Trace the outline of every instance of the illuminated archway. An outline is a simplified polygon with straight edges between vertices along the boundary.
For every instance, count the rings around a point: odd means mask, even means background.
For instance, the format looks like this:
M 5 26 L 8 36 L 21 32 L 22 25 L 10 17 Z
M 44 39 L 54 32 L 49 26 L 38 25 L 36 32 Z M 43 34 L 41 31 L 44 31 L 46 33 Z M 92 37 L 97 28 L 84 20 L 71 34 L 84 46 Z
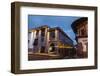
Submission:
M 55 44 L 53 43 L 51 43 L 49 48 L 49 52 L 54 52 L 56 48 L 55 49 Z

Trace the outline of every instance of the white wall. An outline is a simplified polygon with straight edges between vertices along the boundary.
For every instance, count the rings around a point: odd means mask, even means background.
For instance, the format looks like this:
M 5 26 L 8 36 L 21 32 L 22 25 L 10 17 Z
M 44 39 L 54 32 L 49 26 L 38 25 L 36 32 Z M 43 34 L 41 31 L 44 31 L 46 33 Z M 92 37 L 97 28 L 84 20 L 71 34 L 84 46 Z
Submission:
M 7 0 L 1 0 L 0 3 L 0 76 L 16 76 L 18 75 L 15 75 L 11 73 L 10 72 L 10 68 L 11 52 L 11 47 L 10 49 L 11 45 L 10 46 L 11 42 L 10 38 L 11 34 L 11 22 L 10 24 L 11 19 L 10 10 L 11 12 L 10 7 L 11 9 L 10 4 L 10 3 L 14 1 L 21 1 L 34 2 L 49 3 L 65 4 L 68 4 L 81 5 L 97 6 L 99 5 L 99 11 L 98 15 L 99 13 L 98 18 L 99 16 L 98 20 L 99 19 L 98 21 L 100 21 L 100 0 L 9 0 L 11 1 Z M 23 76 L 23 75 L 26 76 L 95 76 L 93 75 L 98 76 L 100 76 L 99 73 L 100 75 L 100 59 L 99 60 L 99 66 L 98 70 L 89 70 L 73 71 L 57 72 L 50 73 L 46 73 L 30 74 L 23 74 L 17 76 Z M 99 37 L 98 40 L 99 38 L 98 42 L 100 42 L 100 35 L 99 33 Z M 98 50 L 98 54 L 100 54 L 100 50 L 99 52 Z M 98 28 L 100 28 L 100 26 L 98 25 Z M 98 58 L 100 58 L 100 55 L 99 56 Z M 100 29 L 99 32 L 100 34 Z M 100 23 L 98 23 L 99 25 Z M 100 47 L 100 44 L 99 45 Z
M 28 33 L 29 37 L 28 40 L 29 38 L 28 48 L 29 48 L 33 49 L 34 45 L 33 47 L 33 43 L 36 37 L 36 31 L 33 32 L 32 31 L 29 35 Z

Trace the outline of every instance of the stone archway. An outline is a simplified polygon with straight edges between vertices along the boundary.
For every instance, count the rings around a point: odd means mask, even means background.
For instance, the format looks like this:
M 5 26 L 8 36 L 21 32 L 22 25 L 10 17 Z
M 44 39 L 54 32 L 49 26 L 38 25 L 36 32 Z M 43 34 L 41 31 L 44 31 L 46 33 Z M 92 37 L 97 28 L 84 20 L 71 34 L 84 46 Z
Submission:
M 56 48 L 55 49 L 55 44 L 53 43 L 51 43 L 49 48 L 49 52 L 55 52 Z

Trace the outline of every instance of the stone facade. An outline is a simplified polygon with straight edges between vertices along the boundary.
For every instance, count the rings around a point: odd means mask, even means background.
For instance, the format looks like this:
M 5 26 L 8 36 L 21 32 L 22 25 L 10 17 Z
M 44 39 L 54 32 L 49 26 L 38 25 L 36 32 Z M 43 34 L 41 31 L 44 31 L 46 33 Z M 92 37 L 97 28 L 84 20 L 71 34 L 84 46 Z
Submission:
M 29 35 L 28 40 L 28 47 L 30 55 L 32 53 L 42 53 L 52 55 L 58 55 L 63 57 L 67 55 L 69 55 L 69 49 L 72 49 L 74 45 L 73 46 L 73 42 L 63 30 L 58 27 L 52 28 L 51 28 L 46 25 L 44 26 L 39 27 L 29 30 L 28 35 Z
M 77 44 L 76 46 L 77 48 L 76 47 L 77 51 L 77 56 L 82 57 L 87 57 L 88 55 L 88 19 L 86 17 L 82 17 L 84 18 L 81 18 L 72 23 L 72 27 L 74 32 L 75 32 Z

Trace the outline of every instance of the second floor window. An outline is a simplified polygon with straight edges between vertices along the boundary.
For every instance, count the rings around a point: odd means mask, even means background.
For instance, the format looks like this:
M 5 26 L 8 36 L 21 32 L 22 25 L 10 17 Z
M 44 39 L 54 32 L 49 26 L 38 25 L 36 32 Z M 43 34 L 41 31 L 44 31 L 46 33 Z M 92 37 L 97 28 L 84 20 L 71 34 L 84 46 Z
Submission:
M 41 36 L 45 36 L 45 28 L 42 28 L 41 31 Z
M 41 41 L 44 42 L 44 37 L 41 37 Z
M 50 33 L 50 37 L 55 38 L 55 31 L 51 31 Z

